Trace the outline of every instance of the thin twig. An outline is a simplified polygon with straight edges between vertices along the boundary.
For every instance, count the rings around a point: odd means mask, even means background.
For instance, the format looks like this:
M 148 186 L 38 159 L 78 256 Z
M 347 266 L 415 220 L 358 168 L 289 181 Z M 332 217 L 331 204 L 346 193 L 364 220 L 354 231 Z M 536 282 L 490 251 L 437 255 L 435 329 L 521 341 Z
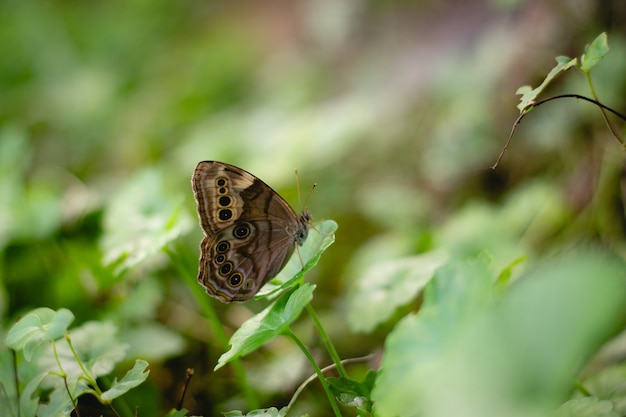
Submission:
M 79 410 L 76 402 L 70 391 L 67 381 L 67 378 L 65 374 L 63 378 L 64 385 L 67 393 L 72 403 L 75 412 L 77 417 L 80 417 L 80 412 Z
M 176 408 L 177 410 L 181 410 L 183 407 L 184 398 L 191 379 L 194 373 L 194 369 L 189 367 L 186 371 L 186 373 L 185 380 L 182 388 L 180 397 Z
M 109 409 L 115 416 L 116 417 L 121 417 L 119 413 L 116 411 L 112 404 L 113 403 L 109 403 L 108 405 Z
M 602 109 L 606 110 L 623 120 L 626 121 L 626 117 L 620 113 L 603 104 L 596 100 L 576 94 L 564 94 L 547 98 L 539 101 L 522 110 L 522 112 L 514 123 L 507 141 L 501 151 L 495 163 L 491 167 L 491 169 L 495 169 L 498 165 L 504 154 L 508 148 L 512 139 L 514 133 L 521 120 L 533 109 L 544 103 L 557 99 L 564 98 L 575 98 L 592 103 L 598 106 Z M 621 141 L 612 127 L 613 126 L 608 123 L 609 129 L 618 142 L 624 147 L 624 143 Z M 605 123 L 609 121 L 605 117 Z

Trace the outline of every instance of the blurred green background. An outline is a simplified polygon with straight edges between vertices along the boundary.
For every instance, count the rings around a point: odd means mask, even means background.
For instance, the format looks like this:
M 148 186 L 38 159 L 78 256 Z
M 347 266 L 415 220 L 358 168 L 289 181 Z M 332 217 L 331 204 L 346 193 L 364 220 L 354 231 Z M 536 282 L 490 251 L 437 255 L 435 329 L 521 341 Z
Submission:
M 307 278 L 318 285 L 314 303 L 343 357 L 364 355 L 381 346 L 394 320 L 367 334 L 351 333 L 345 318 L 352 288 L 366 269 L 378 262 L 439 248 L 467 253 L 490 252 L 496 265 L 505 266 L 520 257 L 549 252 L 592 240 L 625 255 L 623 189 L 624 153 L 608 132 L 596 107 L 567 99 L 548 104 L 525 118 L 499 168 L 490 170 L 518 114 L 515 90 L 523 84 L 538 85 L 553 66 L 555 55 L 577 56 L 601 31 L 607 31 L 611 52 L 592 74 L 601 101 L 618 110 L 626 108 L 626 7 L 621 0 L 363 1 L 352 0 L 268 1 L 61 1 L 1 0 L 0 5 L 0 259 L 0 312 L 3 330 L 28 310 L 41 306 L 72 309 L 78 321 L 111 320 L 120 327 L 120 339 L 130 344 L 129 357 L 143 357 L 151 362 L 150 383 L 137 389 L 144 415 L 151 415 L 146 399 L 150 397 L 154 413 L 173 406 L 187 366 L 196 369 L 186 408 L 204 414 L 242 406 L 228 370 L 210 371 L 222 352 L 204 323 L 198 304 L 162 249 L 173 246 L 195 272 L 200 237 L 189 179 L 198 160 L 218 160 L 235 164 L 265 180 L 299 211 L 313 182 L 319 184 L 306 203 L 316 220 L 335 219 L 338 223 L 337 241 Z M 245 364 L 252 382 L 268 390 L 264 404 L 281 406 L 309 372 L 290 343 L 279 340 Z M 243 320 L 262 307 L 262 303 L 226 306 L 208 298 L 231 333 Z M 558 79 L 547 94 L 568 92 L 589 95 L 583 76 L 573 70 Z M 312 395 L 302 406 L 312 414 L 320 399 Z M 297 193 L 295 168 L 300 175 L 301 201 Z

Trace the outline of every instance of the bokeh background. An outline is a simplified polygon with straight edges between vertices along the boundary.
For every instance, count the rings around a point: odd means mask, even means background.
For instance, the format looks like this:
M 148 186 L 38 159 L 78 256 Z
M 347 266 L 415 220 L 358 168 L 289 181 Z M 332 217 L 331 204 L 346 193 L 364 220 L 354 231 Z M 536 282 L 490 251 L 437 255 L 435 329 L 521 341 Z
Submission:
M 298 211 L 305 203 L 316 220 L 332 219 L 338 222 L 337 240 L 307 278 L 319 285 L 313 302 L 343 357 L 360 356 L 379 349 L 394 323 L 393 319 L 366 334 L 355 332 L 346 319 L 355 282 L 375 263 L 441 247 L 469 253 L 486 251 L 503 267 L 519 257 L 554 251 L 582 241 L 596 241 L 624 254 L 623 149 L 610 135 L 596 107 L 569 99 L 546 104 L 524 120 L 497 170 L 491 169 L 518 115 L 516 89 L 526 83 L 536 87 L 554 65 L 555 55 L 578 56 L 599 33 L 607 31 L 611 52 L 591 75 L 602 102 L 618 110 L 626 108 L 626 4 L 619 0 L 537 0 L 403 1 L 329 0 L 248 2 L 191 0 L 183 2 L 132 1 L 4 0 L 0 1 L 0 313 L 3 331 L 22 314 L 35 307 L 70 308 L 79 324 L 91 320 L 112 320 L 120 329 L 119 338 L 129 344 L 129 361 L 138 356 L 151 362 L 150 382 L 134 391 L 143 415 L 155 415 L 173 406 L 188 366 L 196 371 L 185 406 L 196 414 L 215 415 L 218 411 L 246 407 L 228 369 L 211 372 L 221 349 L 206 324 L 197 301 L 162 247 L 174 248 L 195 271 L 200 237 L 189 179 L 198 160 L 218 160 L 238 165 L 270 183 Z M 245 360 L 250 379 L 263 393 L 261 405 L 285 405 L 297 385 L 310 374 L 299 352 L 284 340 Z M 208 298 L 230 334 L 243 320 L 262 308 L 263 303 L 226 306 Z M 569 92 L 590 95 L 583 76 L 572 69 L 553 84 L 546 95 Z M 299 403 L 311 415 L 327 406 L 314 387 Z M 319 345 L 309 323 L 300 324 L 308 343 Z M 397 315 L 418 307 L 417 300 Z M 295 169 L 299 172 L 300 197 L 296 185 Z

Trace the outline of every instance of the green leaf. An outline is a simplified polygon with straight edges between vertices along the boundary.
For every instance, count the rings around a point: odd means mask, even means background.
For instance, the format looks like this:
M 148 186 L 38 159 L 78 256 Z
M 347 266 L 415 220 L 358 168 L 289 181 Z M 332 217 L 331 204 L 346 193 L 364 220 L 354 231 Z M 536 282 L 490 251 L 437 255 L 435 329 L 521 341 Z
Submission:
M 42 373 L 29 380 L 23 391 L 20 395 L 19 399 L 20 415 L 24 417 L 34 417 L 37 411 L 39 403 L 39 397 L 37 394 L 37 390 L 39 386 L 48 373 Z
M 39 308 L 30 312 L 16 322 L 10 329 L 7 335 L 6 340 L 7 346 L 15 350 L 21 350 L 25 348 L 27 344 L 42 340 L 45 333 L 46 327 L 51 321 L 55 314 L 54 310 L 47 308 Z
M 47 329 L 45 334 L 45 338 L 50 341 L 56 340 L 62 337 L 67 331 L 70 325 L 74 320 L 74 315 L 70 310 L 62 308 L 55 314 Z
M 124 359 L 127 345 L 118 341 L 117 328 L 112 322 L 106 322 L 92 321 L 84 324 L 70 331 L 69 336 L 76 352 L 91 378 L 95 378 L 109 374 L 120 361 Z M 73 394 L 78 395 L 88 389 L 84 381 L 84 372 L 65 339 L 56 342 L 56 352 L 67 377 L 68 385 L 76 384 L 75 390 L 70 390 Z M 37 359 L 37 365 L 42 371 L 55 372 L 59 371 L 57 360 L 51 347 L 47 352 L 42 352 Z M 49 378 L 49 384 L 58 387 L 64 388 L 63 380 L 59 378 Z
M 159 253 L 163 247 L 190 229 L 192 224 L 191 219 L 182 208 L 183 199 L 165 195 L 164 174 L 156 169 L 148 169 L 141 172 L 128 182 L 124 189 L 120 190 L 109 203 L 104 213 L 104 232 L 100 244 L 104 251 L 104 257 L 103 261 L 106 265 L 115 264 L 115 273 L 120 273 Z
M 75 349 L 88 370 L 95 377 L 97 377 L 109 374 L 114 368 L 116 364 L 125 358 L 125 353 L 127 349 L 127 344 L 119 341 L 117 335 L 118 330 L 116 325 L 110 322 L 104 321 L 91 321 L 86 323 L 70 332 L 70 336 Z M 63 353 L 65 357 L 72 362 L 71 366 L 75 366 L 75 361 L 66 356 L 70 353 L 65 350 L 66 344 L 62 345 L 60 344 L 58 348 L 60 358 Z
M 25 126 L 9 122 L 3 124 L 0 134 L 0 193 L 3 203 L 0 207 L 0 248 L 4 249 L 5 245 L 14 238 L 26 240 L 44 238 L 57 230 L 63 221 L 63 205 L 60 197 L 64 193 L 56 176 L 49 174 L 55 172 L 42 164 L 33 164 L 33 155 L 36 151 L 33 145 L 31 134 Z
M 572 387 L 572 381 L 586 360 L 617 330 L 625 316 L 626 294 L 625 266 L 622 261 L 595 251 L 588 250 L 574 252 L 538 265 L 533 272 L 519 279 L 496 301 L 485 292 L 484 277 L 479 274 L 480 270 L 468 268 L 465 274 L 458 268 L 452 279 L 440 269 L 426 290 L 423 308 L 416 316 L 408 317 L 398 324 L 386 342 L 383 366 L 373 392 L 374 409 L 379 417 L 428 415 L 434 417 L 455 415 L 461 417 L 527 417 L 544 416 L 554 411 Z
M 338 224 L 332 220 L 327 220 L 314 224 L 309 231 L 309 236 L 306 243 L 299 250 L 300 254 L 305 265 L 304 269 L 305 273 L 316 265 L 322 253 L 335 242 L 335 232 L 338 228 Z
M 218 369 L 239 356 L 243 356 L 252 352 L 282 333 L 291 323 L 297 319 L 306 305 L 310 302 L 315 286 L 307 282 L 284 293 L 273 303 L 265 309 L 242 324 L 240 328 L 234 333 L 230 340 L 231 349 L 220 357 L 214 369 Z
M 526 261 L 527 257 L 523 256 L 514 260 L 504 268 L 502 270 L 499 275 L 497 279 L 497 285 L 502 288 L 506 287 L 509 283 L 513 274 L 513 269 L 519 265 Z
M 57 312 L 48 308 L 39 308 L 30 312 L 12 326 L 7 335 L 6 342 L 9 347 L 15 350 L 24 350 L 24 356 L 26 360 L 30 360 L 38 349 L 53 340 L 61 336 L 73 320 L 74 316 L 68 309 L 61 309 Z
M 353 407 L 363 411 L 370 412 L 371 410 L 371 392 L 376 376 L 376 372 L 370 370 L 362 382 L 344 378 L 327 378 L 331 392 L 343 405 Z
M 246 414 L 244 414 L 240 411 L 236 410 L 237 411 L 230 411 L 221 413 L 226 417 L 284 417 L 289 409 L 283 408 L 280 410 L 274 407 L 269 408 L 253 410 Z
M 590 45 L 586 45 L 584 54 L 581 57 L 581 63 L 580 67 L 581 71 L 588 73 L 592 68 L 596 65 L 608 54 L 609 50 L 607 36 L 605 32 L 602 32 Z
M 583 398 L 571 400 L 563 404 L 557 411 L 557 417 L 622 417 L 623 413 L 617 412 L 614 405 L 611 401 L 601 400 L 595 397 L 585 397 Z
M 169 327 L 155 322 L 146 322 L 124 329 L 120 335 L 120 339 L 125 341 L 129 347 L 127 355 L 131 357 L 140 357 L 150 360 L 162 360 L 174 356 L 179 355 L 183 353 L 186 345 L 185 340 L 180 333 L 173 330 Z
M 70 414 L 74 408 L 73 404 L 64 386 L 60 385 L 52 391 L 49 397 L 49 401 L 44 404 L 40 404 L 37 413 L 37 417 L 49 417 L 70 416 Z
M 173 409 L 171 409 L 166 415 L 166 417 L 183 417 L 187 416 L 188 410 L 184 409 L 179 410 Z
M 626 381 L 626 363 L 622 361 L 621 363 L 603 368 L 583 380 L 584 387 L 596 397 L 601 400 L 608 400 L 615 404 L 619 405 L 618 411 L 623 415 L 626 414 L 626 384 L 623 383 Z M 623 356 L 626 332 L 623 332 L 620 337 L 611 341 L 612 349 L 603 349 L 604 358 L 594 358 L 594 362 L 607 363 L 614 359 L 613 358 Z
M 493 279 L 486 264 L 482 259 L 478 261 L 456 261 L 441 267 L 426 288 L 422 308 L 417 316 L 408 316 L 399 323 L 387 339 L 385 346 L 385 353 L 381 372 L 378 377 L 372 395 L 376 410 L 383 416 L 401 415 L 409 417 L 420 413 L 422 398 L 428 392 L 420 391 L 417 382 L 441 360 L 442 351 L 451 343 L 462 323 L 482 310 L 491 300 Z
M 436 271 L 434 280 L 429 284 L 425 290 L 422 310 L 431 309 L 439 314 L 446 314 L 441 316 L 442 321 L 451 320 L 450 324 L 463 320 L 479 311 L 491 302 L 493 295 L 493 284 L 495 280 L 490 270 L 488 258 L 482 255 L 470 260 L 456 260 L 442 266 Z
M 110 403 L 114 399 L 123 395 L 133 388 L 141 384 L 148 378 L 149 371 L 145 371 L 149 365 L 146 361 L 140 360 L 137 359 L 132 369 L 126 373 L 122 379 L 118 381 L 117 379 L 114 380 L 110 388 L 101 394 L 101 399 Z
M 310 229 L 308 238 L 302 247 L 298 247 L 288 262 L 278 275 L 262 288 L 260 292 L 253 299 L 266 298 L 293 286 L 300 280 L 304 273 L 313 268 L 318 262 L 322 254 L 328 247 L 334 243 L 335 237 L 334 233 L 338 227 L 337 223 L 332 220 L 327 220 L 316 224 Z
M 531 86 L 524 86 L 519 88 L 515 93 L 522 95 L 520 102 L 517 107 L 521 113 L 528 107 L 534 104 L 538 95 L 542 92 L 557 75 L 569 69 L 577 64 L 577 59 L 575 58 L 571 59 L 564 56 L 560 56 L 556 58 L 557 64 L 549 73 L 541 84 L 533 90 Z
M 114 311 L 110 313 L 114 322 L 138 323 L 144 323 L 153 319 L 157 314 L 158 309 L 167 297 L 167 291 L 159 280 L 155 279 L 143 279 L 133 284 L 132 291 L 127 292 Z
M 496 272 L 504 269 L 514 260 L 531 252 L 527 238 L 531 233 L 534 241 L 548 239 L 568 224 L 571 220 L 569 216 L 570 209 L 555 185 L 544 181 L 530 181 L 518 187 L 499 205 L 476 201 L 466 204 L 447 219 L 434 233 L 433 239 L 438 247 L 444 247 L 456 257 L 463 256 L 475 256 L 481 253 L 488 253 L 492 258 L 492 267 Z
M 352 331 L 359 332 L 370 332 L 378 325 L 389 319 L 397 308 L 406 304 L 415 298 L 433 276 L 435 270 L 448 258 L 443 252 L 432 252 L 427 254 L 400 259 L 392 260 L 373 265 L 353 287 L 347 296 L 347 320 Z

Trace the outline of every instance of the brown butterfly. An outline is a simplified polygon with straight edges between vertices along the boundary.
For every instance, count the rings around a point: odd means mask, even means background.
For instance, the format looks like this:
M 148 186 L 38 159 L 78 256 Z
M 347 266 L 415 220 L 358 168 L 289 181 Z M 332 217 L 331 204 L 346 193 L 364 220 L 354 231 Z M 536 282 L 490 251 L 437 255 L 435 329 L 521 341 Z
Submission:
M 205 289 L 207 293 L 225 303 L 248 300 L 256 294 L 262 286 L 278 274 L 292 255 L 297 244 L 301 246 L 307 238 L 311 215 L 307 209 L 298 216 L 283 198 L 264 182 L 241 168 L 217 161 L 201 161 L 197 166 L 192 178 L 192 185 L 201 227 L 205 235 L 201 242 L 198 281 Z

